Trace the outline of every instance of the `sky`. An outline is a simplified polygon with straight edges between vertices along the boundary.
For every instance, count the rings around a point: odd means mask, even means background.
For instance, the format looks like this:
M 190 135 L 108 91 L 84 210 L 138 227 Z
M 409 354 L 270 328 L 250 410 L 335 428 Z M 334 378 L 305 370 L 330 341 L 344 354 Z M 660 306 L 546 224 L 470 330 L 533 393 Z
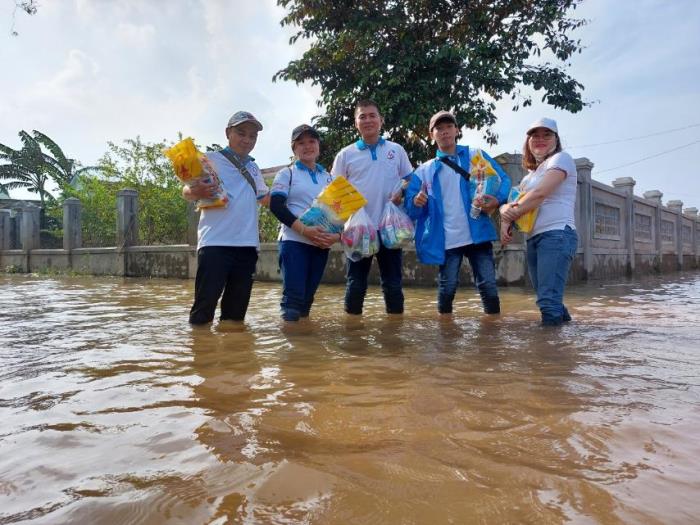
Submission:
M 145 141 L 176 140 L 179 131 L 202 144 L 225 143 L 224 128 L 230 115 L 241 108 L 253 112 L 264 126 L 253 154 L 262 169 L 290 161 L 289 136 L 294 127 L 318 114 L 319 87 L 280 81 L 272 83 L 272 76 L 309 47 L 305 40 L 291 46 L 288 41 L 295 29 L 279 25 L 284 13 L 274 0 L 64 0 L 39 3 L 38 13 L 32 16 L 14 8 L 14 0 L 0 2 L 0 143 L 19 148 L 18 131 L 37 129 L 54 139 L 69 157 L 78 159 L 84 165 L 94 164 L 107 150 L 107 144 L 139 136 Z M 462 143 L 482 148 L 493 155 L 521 150 L 527 125 L 543 115 L 556 119 L 564 146 L 575 158 L 586 157 L 594 163 L 593 178 L 609 185 L 617 177 L 634 177 L 636 195 L 652 189 L 663 191 L 663 201 L 682 200 L 685 207 L 700 207 L 700 4 L 696 0 L 586 0 L 570 15 L 587 19 L 589 23 L 573 33 L 585 48 L 570 60 L 569 73 L 586 87 L 582 96 L 592 105 L 575 114 L 552 109 L 535 94 L 533 106 L 513 113 L 509 99 L 496 105 L 498 145 L 487 145 L 480 130 L 466 130 Z M 33 198 L 33 194 L 13 190 L 12 197 Z

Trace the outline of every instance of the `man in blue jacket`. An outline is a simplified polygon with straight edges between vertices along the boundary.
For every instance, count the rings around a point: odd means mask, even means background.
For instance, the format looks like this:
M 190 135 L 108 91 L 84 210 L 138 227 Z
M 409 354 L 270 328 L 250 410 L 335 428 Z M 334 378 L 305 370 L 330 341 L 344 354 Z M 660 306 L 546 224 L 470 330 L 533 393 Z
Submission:
M 406 193 L 405 204 L 408 214 L 416 223 L 415 243 L 418 258 L 423 264 L 439 264 L 438 311 L 443 314 L 451 314 L 453 301 L 459 282 L 459 272 L 463 257 L 467 258 L 471 266 L 476 287 L 480 294 L 485 314 L 497 314 L 501 311 L 497 287 L 492 242 L 497 239 L 497 233 L 488 215 L 506 201 L 511 185 L 510 179 L 496 162 L 484 152 L 456 144 L 461 132 L 455 116 L 447 111 L 439 111 L 429 121 L 429 131 L 438 148 L 436 158 L 421 165 L 412 175 Z M 477 193 L 476 179 L 468 182 L 468 175 L 472 161 L 479 154 L 495 171 L 500 183 L 495 196 Z

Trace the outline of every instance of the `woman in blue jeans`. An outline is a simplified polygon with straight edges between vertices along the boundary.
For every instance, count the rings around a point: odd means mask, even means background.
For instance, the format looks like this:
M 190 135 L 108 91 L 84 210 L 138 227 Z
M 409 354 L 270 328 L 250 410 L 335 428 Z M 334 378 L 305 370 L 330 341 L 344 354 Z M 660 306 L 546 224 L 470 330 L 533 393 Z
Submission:
M 535 291 L 543 325 L 557 326 L 572 319 L 563 301 L 564 289 L 571 264 L 576 252 L 578 239 L 575 226 L 575 208 L 577 185 L 577 173 L 575 163 L 571 156 L 562 150 L 556 122 L 548 118 L 542 118 L 532 124 L 528 129 L 523 151 L 523 167 L 529 171 L 520 184 L 520 190 L 526 194 L 519 202 L 502 205 L 501 210 L 501 238 L 503 245 L 511 241 L 512 223 L 526 213 L 538 208 L 534 226 L 527 239 L 527 260 L 529 274 Z
M 293 164 L 280 170 L 277 174 L 272 185 L 270 207 L 271 211 L 283 225 L 280 232 L 279 259 L 283 282 L 283 291 L 281 304 L 282 318 L 286 321 L 293 322 L 308 316 L 327 262 L 330 246 L 340 238 L 339 234 L 326 233 L 320 226 L 306 227 L 298 218 L 311 204 L 313 200 L 332 180 L 332 176 L 320 165 L 316 163 L 320 152 L 320 136 L 314 128 L 305 124 L 297 127 L 293 130 L 291 138 L 292 149 L 297 159 Z

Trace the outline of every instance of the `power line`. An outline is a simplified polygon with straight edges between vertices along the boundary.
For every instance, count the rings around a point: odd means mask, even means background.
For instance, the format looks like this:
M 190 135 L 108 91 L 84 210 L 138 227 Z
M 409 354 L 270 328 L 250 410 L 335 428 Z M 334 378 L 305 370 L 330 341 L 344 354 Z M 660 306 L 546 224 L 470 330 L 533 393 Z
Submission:
M 647 138 L 661 135 L 674 132 L 693 128 L 700 127 L 700 123 L 697 123 L 682 127 L 653 133 L 646 135 L 633 137 L 611 141 L 577 146 L 567 146 L 566 149 L 571 149 L 591 147 L 618 143 L 625 142 Z
M 700 143 L 700 140 L 697 140 L 690 143 L 674 148 L 667 150 L 639 159 L 635 161 L 611 168 L 603 170 L 595 170 L 595 175 L 615 170 L 643 162 L 643 161 L 685 148 L 695 144 Z

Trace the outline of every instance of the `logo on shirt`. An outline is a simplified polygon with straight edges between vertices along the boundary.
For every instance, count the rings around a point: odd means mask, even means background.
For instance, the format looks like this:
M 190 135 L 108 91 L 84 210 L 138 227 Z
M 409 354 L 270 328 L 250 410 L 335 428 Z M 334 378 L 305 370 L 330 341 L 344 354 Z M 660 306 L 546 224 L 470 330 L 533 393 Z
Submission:
M 393 149 L 391 150 L 389 150 L 387 154 L 387 159 L 392 160 L 395 158 L 395 153 Z

